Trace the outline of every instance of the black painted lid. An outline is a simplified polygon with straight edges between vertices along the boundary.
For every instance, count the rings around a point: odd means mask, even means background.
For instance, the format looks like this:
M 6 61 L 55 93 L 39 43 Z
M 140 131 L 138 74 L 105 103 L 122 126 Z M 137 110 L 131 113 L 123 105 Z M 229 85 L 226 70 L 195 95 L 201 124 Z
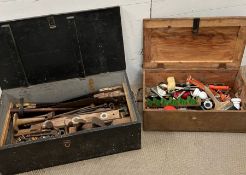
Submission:
M 67 14 L 53 15 L 34 18 L 21 20 L 4 22 L 0 23 L 0 88 L 6 89 L 26 86 L 49 82 L 81 77 L 107 72 L 121 71 L 125 69 L 125 59 L 121 23 L 120 8 L 118 7 L 111 8 L 82 12 L 76 12 Z

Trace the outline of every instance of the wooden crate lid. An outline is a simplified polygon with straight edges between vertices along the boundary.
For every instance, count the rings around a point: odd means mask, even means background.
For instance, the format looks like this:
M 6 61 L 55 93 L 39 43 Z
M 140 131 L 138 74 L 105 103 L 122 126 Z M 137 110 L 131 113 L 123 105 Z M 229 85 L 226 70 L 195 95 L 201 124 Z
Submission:
M 239 69 L 242 59 L 246 41 L 246 17 L 232 17 L 228 18 L 205 18 L 197 19 L 199 18 L 167 19 L 144 19 L 144 61 L 143 68 L 155 68 L 178 69 L 214 69 L 223 68 L 235 70 Z

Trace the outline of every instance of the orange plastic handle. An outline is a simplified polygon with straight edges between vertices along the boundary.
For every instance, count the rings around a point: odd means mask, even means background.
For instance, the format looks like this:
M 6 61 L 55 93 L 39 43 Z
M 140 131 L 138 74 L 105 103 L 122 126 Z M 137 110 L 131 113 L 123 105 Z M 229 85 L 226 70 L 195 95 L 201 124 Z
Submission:
M 205 85 L 199 81 L 191 77 L 191 75 L 189 75 L 186 81 L 197 86 L 199 88 L 203 90 L 205 90 Z M 217 93 L 218 92 L 215 92 L 212 88 L 211 91 L 215 96 Z
M 210 90 L 211 89 L 220 90 L 229 90 L 230 89 L 229 86 L 221 86 L 209 85 Z

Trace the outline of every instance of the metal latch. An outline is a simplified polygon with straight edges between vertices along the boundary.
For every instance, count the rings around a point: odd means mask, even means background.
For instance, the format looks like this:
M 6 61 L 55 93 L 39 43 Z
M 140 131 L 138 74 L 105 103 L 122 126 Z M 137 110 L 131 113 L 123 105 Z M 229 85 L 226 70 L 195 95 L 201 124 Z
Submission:
M 49 16 L 48 18 L 47 16 L 47 19 L 49 26 L 50 29 L 55 29 L 56 27 L 56 25 L 55 20 L 53 16 Z
M 193 22 L 192 33 L 194 34 L 198 34 L 199 30 L 200 20 L 200 18 L 194 18 Z
M 226 69 L 227 67 L 228 66 L 224 63 L 220 63 L 218 66 L 218 69 Z
M 163 63 L 157 63 L 157 68 L 160 68 L 165 69 L 165 64 Z
M 71 145 L 71 140 L 64 140 L 63 143 L 65 148 L 69 148 Z

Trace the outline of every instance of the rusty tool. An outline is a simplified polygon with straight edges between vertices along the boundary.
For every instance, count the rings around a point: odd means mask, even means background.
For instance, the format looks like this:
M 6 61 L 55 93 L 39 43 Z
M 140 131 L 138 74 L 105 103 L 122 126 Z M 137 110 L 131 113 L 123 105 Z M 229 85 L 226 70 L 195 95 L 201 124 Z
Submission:
M 65 131 L 70 134 L 76 132 L 81 129 L 81 128 L 85 123 L 86 125 L 86 120 L 83 119 L 78 117 L 73 117 L 72 119 L 68 118 L 67 117 L 64 121 L 65 127 Z
M 31 136 L 35 136 L 33 135 L 38 136 L 40 134 L 51 133 L 52 131 L 57 133 L 58 136 L 60 132 L 59 130 L 49 129 L 43 129 L 35 131 L 33 131 L 30 129 L 20 129 L 15 135 L 14 133 L 14 137 L 24 136 L 26 137 Z
M 57 130 L 43 130 L 39 131 L 27 133 L 26 135 L 15 134 L 17 135 L 13 136 L 17 139 L 15 139 L 17 143 L 29 141 L 33 141 L 44 138 L 56 137 L 60 135 L 60 132 Z
M 48 121 L 44 121 L 42 125 L 42 129 L 53 129 L 54 127 L 54 126 L 51 120 L 46 120 Z
M 25 108 L 35 108 L 38 106 L 34 103 L 26 103 L 20 104 L 22 103 L 17 103 L 16 102 L 15 107 L 20 108 L 23 106 Z
M 74 115 L 83 114 L 94 111 L 101 108 L 107 108 L 108 105 L 106 103 L 101 105 L 96 106 L 94 105 L 88 106 L 81 108 L 71 111 L 57 115 L 52 118 L 57 118 L 67 115 L 72 115 L 72 114 Z
M 22 125 L 32 124 L 42 122 L 46 120 L 46 118 L 45 117 L 41 117 L 29 118 L 19 119 L 18 113 L 15 113 L 13 117 L 13 127 L 15 131 L 18 131 L 19 130 L 19 126 Z
M 111 110 L 107 111 L 98 111 L 93 113 L 85 114 L 73 115 L 75 114 L 69 114 L 61 116 L 58 118 L 51 119 L 51 120 L 53 124 L 54 128 L 65 128 L 65 127 L 69 128 L 76 124 L 76 120 L 78 122 L 80 122 L 80 124 L 85 123 L 90 123 L 92 122 L 92 118 L 95 117 L 99 118 L 104 121 L 116 119 L 120 118 L 120 115 L 119 110 Z M 43 125 L 39 123 L 38 124 L 32 125 L 31 128 L 40 128 L 40 125 Z M 69 129 L 65 130 L 68 131 L 68 130 Z M 78 118 L 75 118 L 76 117 Z
M 114 90 L 116 91 L 105 92 L 101 92 L 97 94 L 96 93 L 93 97 L 98 99 L 113 98 L 117 97 L 121 97 L 125 96 L 125 93 L 123 91 L 119 90 Z
M 74 108 L 27 108 L 29 109 L 24 108 L 23 111 L 24 113 L 39 112 L 51 112 L 62 111 L 67 111 L 76 109 Z M 12 113 L 20 112 L 20 109 L 18 108 L 13 108 L 9 111 Z
M 101 127 L 106 126 L 106 125 L 103 120 L 99 119 L 101 118 L 93 117 L 92 120 L 92 125 L 95 127 Z

